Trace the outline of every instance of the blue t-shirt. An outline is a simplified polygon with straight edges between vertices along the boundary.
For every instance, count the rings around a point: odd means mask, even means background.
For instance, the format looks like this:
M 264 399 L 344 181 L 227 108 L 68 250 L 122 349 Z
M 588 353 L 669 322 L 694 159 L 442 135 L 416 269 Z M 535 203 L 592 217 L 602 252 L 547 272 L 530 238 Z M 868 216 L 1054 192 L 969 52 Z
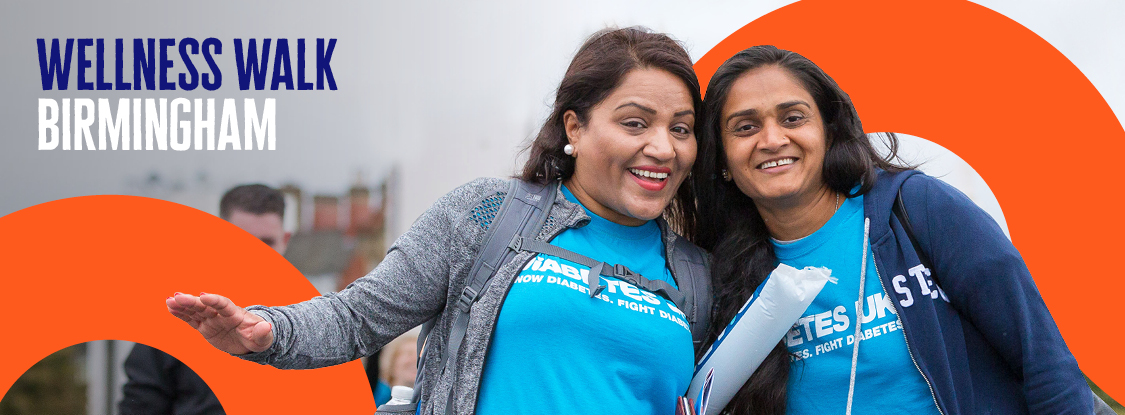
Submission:
M 787 406 L 789 414 L 811 414 L 844 413 L 846 408 L 855 333 L 864 233 L 863 197 L 845 199 L 837 211 L 827 223 L 811 235 L 790 243 L 773 242 L 778 261 L 799 269 L 809 266 L 828 267 L 839 282 L 827 284 L 784 339 L 793 358 L 789 377 Z M 938 414 L 937 406 L 925 380 L 911 359 L 894 305 L 882 286 L 871 250 L 868 245 L 863 304 L 862 334 L 860 342 L 852 410 L 856 414 L 880 413 Z
M 601 277 L 606 288 L 595 298 L 590 298 L 587 284 L 588 268 L 556 257 L 540 254 L 525 267 L 512 286 L 501 309 L 485 364 L 476 413 L 484 415 L 506 414 L 675 414 L 675 398 L 684 394 L 691 380 L 694 362 L 692 338 L 683 313 L 664 298 L 614 278 Z M 613 223 L 586 210 L 592 221 L 584 227 L 568 229 L 552 240 L 552 244 L 609 264 L 622 264 L 649 279 L 661 279 L 676 285 L 666 265 L 660 230 L 654 220 L 636 228 Z M 568 200 L 579 203 L 564 186 L 563 191 Z

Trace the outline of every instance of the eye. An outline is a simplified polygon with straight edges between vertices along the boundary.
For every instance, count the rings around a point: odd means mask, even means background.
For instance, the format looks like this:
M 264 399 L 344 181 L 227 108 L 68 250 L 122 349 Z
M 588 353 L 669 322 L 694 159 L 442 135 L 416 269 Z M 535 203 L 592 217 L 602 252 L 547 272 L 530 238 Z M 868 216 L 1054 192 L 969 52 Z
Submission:
M 621 122 L 621 125 L 631 129 L 639 129 L 647 127 L 643 120 L 635 119 L 628 119 Z
M 685 125 L 676 125 L 671 128 L 671 130 L 674 134 L 686 136 L 692 133 L 692 129 Z
M 755 133 L 759 127 L 752 122 L 748 121 L 742 121 L 735 124 L 731 130 L 734 134 L 746 135 Z
M 803 124 L 807 119 L 805 115 L 801 113 L 792 113 L 785 116 L 782 120 L 782 124 L 790 127 L 799 126 Z

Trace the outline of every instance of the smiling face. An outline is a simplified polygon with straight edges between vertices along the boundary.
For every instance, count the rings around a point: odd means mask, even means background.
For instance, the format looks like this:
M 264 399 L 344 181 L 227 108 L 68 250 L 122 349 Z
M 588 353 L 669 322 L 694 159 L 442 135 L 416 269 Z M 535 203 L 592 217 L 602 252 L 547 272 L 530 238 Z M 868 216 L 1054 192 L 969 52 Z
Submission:
M 695 115 L 692 97 L 683 81 L 665 70 L 641 68 L 630 71 L 615 90 L 589 111 L 584 124 L 572 110 L 564 114 L 564 124 L 569 142 L 574 146 L 575 170 L 566 185 L 588 210 L 613 222 L 634 227 L 660 216 L 689 172 L 696 156 L 696 142 L 694 132 Z
M 761 207 L 790 207 L 804 204 L 814 199 L 816 194 L 827 189 L 822 175 L 827 142 L 823 118 L 813 98 L 796 78 L 786 70 L 776 66 L 766 66 L 746 72 L 732 84 L 720 118 L 720 125 L 726 164 L 737 187 Z

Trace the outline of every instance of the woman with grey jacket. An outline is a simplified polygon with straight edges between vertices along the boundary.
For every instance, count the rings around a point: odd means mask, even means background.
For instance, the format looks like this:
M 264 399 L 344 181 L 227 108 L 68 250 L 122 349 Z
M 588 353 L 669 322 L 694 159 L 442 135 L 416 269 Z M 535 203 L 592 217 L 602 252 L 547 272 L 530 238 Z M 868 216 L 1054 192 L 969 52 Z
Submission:
M 314 368 L 338 364 L 368 355 L 398 335 L 424 322 L 435 320 L 422 361 L 421 403 L 406 412 L 508 414 L 535 413 L 596 413 L 671 414 L 693 375 L 694 353 L 691 321 L 669 293 L 690 281 L 695 290 L 710 292 L 709 275 L 684 275 L 675 264 L 691 257 L 706 262 L 703 253 L 670 230 L 692 231 L 695 213 L 690 186 L 681 186 L 690 171 L 696 155 L 696 122 L 702 103 L 690 57 L 675 40 L 639 27 L 601 31 L 585 42 L 572 61 L 558 89 L 553 111 L 534 141 L 519 180 L 548 188 L 554 198 L 545 220 L 528 245 L 542 243 L 598 261 L 594 272 L 580 261 L 518 248 L 513 259 L 500 265 L 468 311 L 459 346 L 446 349 L 470 275 L 509 187 L 502 179 L 478 179 L 443 196 L 396 241 L 380 266 L 342 291 L 289 306 L 240 308 L 221 295 L 176 295 L 166 301 L 169 311 L 195 328 L 216 348 L 252 361 L 284 368 Z M 617 264 L 626 273 L 606 275 L 601 264 Z

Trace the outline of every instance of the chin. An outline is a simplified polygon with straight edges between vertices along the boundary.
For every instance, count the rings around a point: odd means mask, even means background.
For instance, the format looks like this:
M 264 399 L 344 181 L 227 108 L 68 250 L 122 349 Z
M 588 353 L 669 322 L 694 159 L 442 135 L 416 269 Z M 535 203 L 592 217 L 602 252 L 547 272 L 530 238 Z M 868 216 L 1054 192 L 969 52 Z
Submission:
M 771 186 L 766 188 L 760 187 L 753 187 L 745 188 L 739 187 L 739 190 L 745 195 L 755 201 L 762 200 L 780 200 L 797 194 L 798 190 L 788 186 Z M 745 191 L 750 189 L 750 192 Z
M 655 219 L 663 215 L 667 203 L 659 205 L 659 207 L 651 206 L 640 206 L 630 210 L 629 216 L 646 221 Z
M 793 194 L 789 192 L 760 192 L 755 195 L 746 195 L 756 202 L 765 201 L 779 200 L 783 200 L 791 196 Z

